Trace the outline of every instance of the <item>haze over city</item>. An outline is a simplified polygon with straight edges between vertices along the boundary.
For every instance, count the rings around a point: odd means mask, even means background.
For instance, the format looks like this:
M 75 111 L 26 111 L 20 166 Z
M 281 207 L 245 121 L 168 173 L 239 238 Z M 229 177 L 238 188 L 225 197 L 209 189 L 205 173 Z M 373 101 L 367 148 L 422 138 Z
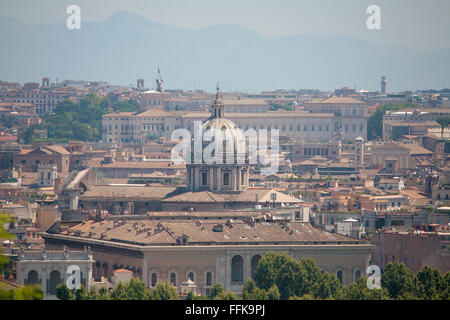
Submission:
M 69 30 L 65 29 L 66 11 L 71 1 L 8 1 L 0 3 L 0 34 L 8 45 L 1 51 L 0 78 L 12 81 L 39 80 L 44 73 L 52 79 L 101 80 L 128 86 L 136 77 L 153 78 L 158 65 L 163 72 L 167 88 L 204 89 L 213 92 L 216 81 L 221 81 L 224 90 L 258 91 L 285 88 L 304 88 L 330 90 L 343 86 L 374 91 L 382 74 L 387 76 L 392 90 L 441 89 L 450 85 L 449 77 L 450 41 L 447 32 L 450 26 L 447 16 L 450 6 L 448 1 L 374 1 L 381 8 L 381 30 L 369 30 L 366 26 L 367 15 L 366 8 L 373 2 L 352 0 L 342 1 L 287 1 L 77 1 L 81 11 L 81 30 Z M 48 31 L 53 37 L 41 36 Z M 111 39 L 112 31 L 117 35 Z

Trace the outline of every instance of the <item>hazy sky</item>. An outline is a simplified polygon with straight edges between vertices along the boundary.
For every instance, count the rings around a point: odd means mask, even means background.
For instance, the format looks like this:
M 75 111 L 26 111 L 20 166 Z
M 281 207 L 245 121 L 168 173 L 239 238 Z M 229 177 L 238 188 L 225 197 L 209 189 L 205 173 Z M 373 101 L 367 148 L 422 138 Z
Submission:
M 0 0 L 0 15 L 35 24 L 61 22 L 67 20 L 66 7 L 74 3 L 81 8 L 82 21 L 102 21 L 118 11 L 129 11 L 140 14 L 156 22 L 196 29 L 224 23 L 233 23 L 272 37 L 276 36 L 302 34 L 347 36 L 359 38 L 375 44 L 390 45 L 401 45 L 424 51 L 429 51 L 450 48 L 450 0 L 271 0 L 69 0 Z M 381 30 L 370 31 L 366 27 L 366 9 L 371 3 L 381 7 Z

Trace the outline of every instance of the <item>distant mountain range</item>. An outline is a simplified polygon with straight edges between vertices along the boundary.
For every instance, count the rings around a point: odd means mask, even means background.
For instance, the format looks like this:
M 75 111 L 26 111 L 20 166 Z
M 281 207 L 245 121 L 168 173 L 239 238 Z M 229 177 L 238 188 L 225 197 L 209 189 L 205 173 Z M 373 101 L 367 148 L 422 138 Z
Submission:
M 8 18 L 0 17 L 0 37 L 2 44 L 0 51 L 0 80 L 25 82 L 38 81 L 43 77 L 78 80 L 105 80 L 114 84 L 135 85 L 137 78 L 144 78 L 146 87 L 153 87 L 158 65 L 161 70 L 166 88 L 201 89 L 212 91 L 219 80 L 223 90 L 259 91 L 264 90 L 302 88 L 329 90 L 344 86 L 360 89 L 379 90 L 381 76 L 385 75 L 388 80 L 388 91 L 450 87 L 450 49 L 425 54 L 404 47 L 378 46 L 353 38 L 304 35 L 270 38 L 237 25 L 226 24 L 195 30 L 156 23 L 141 16 L 127 12 L 120 12 L 101 22 L 82 22 L 80 30 L 68 30 L 64 23 L 54 24 L 32 25 Z

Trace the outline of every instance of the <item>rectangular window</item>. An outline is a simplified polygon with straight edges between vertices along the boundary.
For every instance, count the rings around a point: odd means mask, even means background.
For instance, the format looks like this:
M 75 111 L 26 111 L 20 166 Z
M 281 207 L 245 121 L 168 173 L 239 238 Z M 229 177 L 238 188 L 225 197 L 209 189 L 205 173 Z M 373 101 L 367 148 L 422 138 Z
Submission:
M 229 177 L 229 173 L 224 173 L 223 176 L 223 185 L 228 185 L 226 186 L 230 185 Z
M 207 179 L 208 175 L 207 172 L 202 172 L 202 186 L 206 186 L 207 184 Z

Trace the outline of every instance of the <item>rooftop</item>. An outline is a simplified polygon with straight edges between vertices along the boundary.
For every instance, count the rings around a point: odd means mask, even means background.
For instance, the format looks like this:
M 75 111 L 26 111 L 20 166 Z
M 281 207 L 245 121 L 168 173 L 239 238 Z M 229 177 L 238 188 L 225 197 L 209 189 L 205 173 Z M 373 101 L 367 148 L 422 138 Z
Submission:
M 230 219 L 225 224 L 223 220 L 194 221 L 188 220 L 165 220 L 161 221 L 149 220 L 102 221 L 98 222 L 89 220 L 60 232 L 59 235 L 82 238 L 94 239 L 143 246 L 180 245 L 179 238 L 183 236 L 188 238 L 188 245 L 262 244 L 345 244 L 364 244 L 364 241 L 354 239 L 341 235 L 314 228 L 309 223 L 297 222 L 257 222 L 250 224 L 243 221 Z

